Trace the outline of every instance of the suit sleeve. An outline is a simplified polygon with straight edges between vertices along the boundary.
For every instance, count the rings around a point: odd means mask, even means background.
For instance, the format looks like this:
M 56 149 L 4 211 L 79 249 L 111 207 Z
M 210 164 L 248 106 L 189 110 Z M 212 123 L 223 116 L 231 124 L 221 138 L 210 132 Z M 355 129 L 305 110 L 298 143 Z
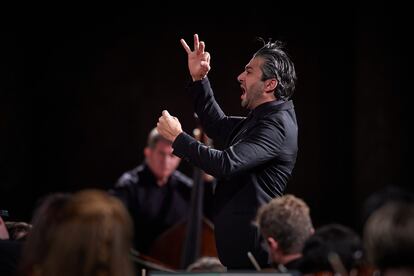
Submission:
M 221 144 L 224 144 L 228 136 L 237 123 L 238 123 L 243 119 L 242 117 L 226 116 L 216 101 L 208 78 L 204 78 L 203 80 L 194 82 L 189 85 L 188 90 L 192 94 L 193 98 L 195 111 L 201 122 L 203 128 L 209 137 Z
M 231 175 L 246 171 L 262 164 L 278 156 L 286 136 L 283 125 L 272 121 L 261 121 L 250 132 L 250 134 L 225 150 L 218 150 L 210 148 L 200 143 L 184 132 L 177 137 L 173 144 L 174 154 L 182 158 L 199 167 L 208 173 L 218 178 L 231 176 Z

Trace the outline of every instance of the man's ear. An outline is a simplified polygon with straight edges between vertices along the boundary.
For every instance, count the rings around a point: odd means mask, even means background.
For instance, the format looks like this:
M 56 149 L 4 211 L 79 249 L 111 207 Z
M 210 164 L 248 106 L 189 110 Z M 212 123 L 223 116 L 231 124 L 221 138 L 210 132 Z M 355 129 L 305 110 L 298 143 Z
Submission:
M 152 149 L 148 147 L 145 147 L 144 150 L 144 155 L 147 159 L 150 154 Z
M 266 80 L 265 81 L 265 92 L 269 93 L 270 92 L 274 93 L 273 92 L 276 88 L 278 84 L 278 81 L 274 78 Z
M 275 252 L 278 248 L 278 242 L 272 237 L 268 237 L 266 240 L 269 247 L 271 251 Z

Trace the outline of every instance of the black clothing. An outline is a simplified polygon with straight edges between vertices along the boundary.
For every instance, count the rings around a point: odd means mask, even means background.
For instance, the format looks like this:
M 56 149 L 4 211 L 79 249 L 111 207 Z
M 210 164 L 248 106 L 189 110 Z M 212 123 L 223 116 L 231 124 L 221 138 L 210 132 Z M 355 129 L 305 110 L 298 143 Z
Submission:
M 20 260 L 23 243 L 22 241 L 8 240 L 0 240 L 0 275 L 3 276 L 14 275 L 17 271 L 17 267 Z
M 134 223 L 135 232 L 134 235 L 134 244 L 137 250 L 144 254 L 148 254 L 149 248 L 154 240 L 163 232 L 175 224 L 185 219 L 190 207 L 189 203 L 191 195 L 192 180 L 178 171 L 174 171 L 166 184 L 161 187 L 157 185 L 155 177 L 146 164 L 142 164 L 134 169 L 123 174 L 110 193 L 119 198 L 125 205 L 129 211 Z
M 280 266 L 282 266 L 288 271 L 293 271 L 293 270 L 297 271 L 299 270 L 300 262 L 301 264 L 301 259 L 299 258 L 297 259 L 295 259 L 283 265 Z M 283 272 L 287 272 L 285 271 L 280 271 Z
M 226 116 L 216 102 L 208 78 L 190 84 L 189 90 L 193 94 L 196 112 L 204 129 L 209 137 L 225 146 L 225 150 L 216 150 L 203 145 L 190 136 L 183 132 L 173 142 L 174 154 L 192 163 L 218 179 L 214 197 L 214 219 L 216 243 L 221 262 L 230 269 L 253 269 L 246 252 L 251 251 L 262 267 L 269 265 L 267 253 L 260 247 L 260 234 L 252 223 L 256 215 L 258 207 L 275 197 L 283 195 L 285 188 L 295 164 L 297 153 L 297 123 L 292 101 L 275 101 L 264 103 L 253 110 L 247 118 Z

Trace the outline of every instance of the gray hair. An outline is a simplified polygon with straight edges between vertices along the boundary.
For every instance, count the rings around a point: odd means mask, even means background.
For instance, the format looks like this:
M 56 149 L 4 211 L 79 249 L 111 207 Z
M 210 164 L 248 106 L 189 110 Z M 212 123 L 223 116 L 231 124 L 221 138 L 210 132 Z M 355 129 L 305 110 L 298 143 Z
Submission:
M 275 78 L 278 82 L 277 86 L 274 93 L 277 99 L 288 100 L 292 95 L 294 91 L 295 87 L 295 83 L 297 79 L 294 65 L 293 63 L 285 51 L 283 51 L 282 44 L 279 40 L 272 43 L 270 41 L 267 43 L 255 53 L 253 57 L 260 57 L 265 61 L 261 67 L 262 73 L 262 81 L 269 79 Z

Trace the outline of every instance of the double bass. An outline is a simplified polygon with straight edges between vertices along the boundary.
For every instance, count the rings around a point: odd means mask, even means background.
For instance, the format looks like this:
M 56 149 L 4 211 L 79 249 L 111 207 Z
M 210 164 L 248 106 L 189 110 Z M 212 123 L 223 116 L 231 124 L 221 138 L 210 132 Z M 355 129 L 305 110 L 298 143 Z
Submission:
M 207 175 L 200 168 L 194 167 L 193 178 L 194 183 L 192 188 L 190 209 L 188 217 L 183 221 L 173 226 L 162 234 L 159 238 L 155 240 L 150 249 L 149 254 L 150 257 L 159 261 L 169 267 L 176 269 L 184 269 L 194 262 L 200 257 L 204 256 L 217 257 L 217 250 L 215 245 L 214 230 L 214 226 L 208 219 L 203 216 L 203 205 L 205 182 Z M 194 136 L 198 141 L 202 141 L 208 145 L 212 142 L 202 131 L 199 127 L 194 130 Z

